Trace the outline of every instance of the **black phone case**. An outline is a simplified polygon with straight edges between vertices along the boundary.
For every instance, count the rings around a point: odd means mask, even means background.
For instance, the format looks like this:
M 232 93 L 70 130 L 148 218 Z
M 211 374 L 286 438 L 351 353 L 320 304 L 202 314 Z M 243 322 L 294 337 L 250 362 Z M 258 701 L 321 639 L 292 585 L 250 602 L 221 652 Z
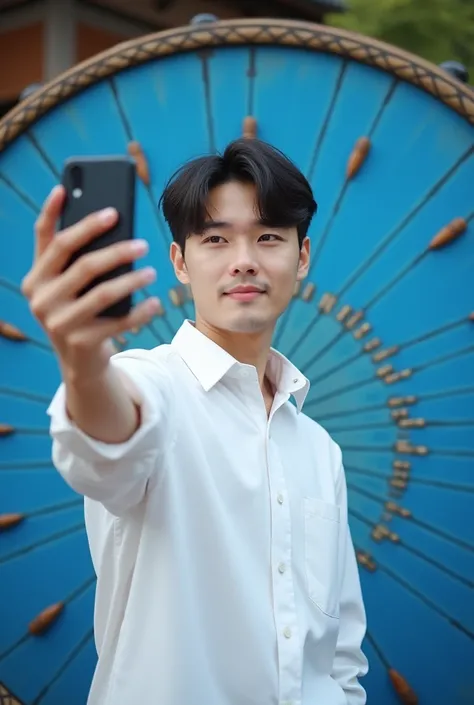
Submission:
M 115 226 L 96 238 L 90 243 L 76 252 L 68 263 L 68 267 L 85 254 L 121 241 L 134 238 L 134 217 L 136 170 L 135 163 L 128 157 L 109 157 L 71 158 L 65 162 L 62 181 L 67 193 L 60 223 L 61 230 L 73 225 L 91 213 L 109 207 L 115 208 L 119 214 L 118 222 Z M 133 304 L 131 294 L 99 313 L 100 317 L 122 317 L 129 313 Z M 79 294 L 82 295 L 98 284 L 131 271 L 133 267 L 131 263 L 122 265 L 95 280 Z M 76 189 L 80 189 L 82 193 L 78 198 Z

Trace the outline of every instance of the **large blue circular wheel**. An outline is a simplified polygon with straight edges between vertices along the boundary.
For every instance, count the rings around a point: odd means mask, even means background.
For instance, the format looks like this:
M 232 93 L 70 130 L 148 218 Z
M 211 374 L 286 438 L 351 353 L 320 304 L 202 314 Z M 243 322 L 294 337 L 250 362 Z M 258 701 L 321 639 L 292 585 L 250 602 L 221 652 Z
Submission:
M 308 175 L 320 208 L 311 230 L 313 254 L 310 274 L 280 321 L 274 342 L 313 382 L 305 410 L 331 433 L 344 450 L 352 531 L 369 619 L 365 647 L 371 670 L 365 681 L 369 705 L 460 705 L 474 702 L 474 323 L 470 314 L 474 303 L 474 93 L 433 65 L 380 42 L 321 26 L 289 21 L 239 20 L 177 29 L 127 42 L 73 69 L 25 100 L 0 122 L 0 684 L 0 701 L 30 705 L 85 705 L 96 658 L 92 629 L 95 580 L 84 528 L 82 501 L 52 468 L 46 409 L 60 380 L 54 352 L 21 294 L 20 284 L 32 261 L 34 221 L 49 190 L 58 180 L 64 159 L 72 155 L 134 154 L 141 177 L 137 189 L 137 232 L 150 241 L 149 263 L 158 266 L 159 277 L 148 293 L 159 295 L 163 310 L 149 326 L 116 342 L 118 346 L 150 347 L 169 341 L 184 317 L 193 317 L 193 306 L 187 291 L 178 287 L 168 259 L 170 235 L 156 206 L 164 184 L 175 168 L 189 158 L 221 149 L 239 135 L 258 136 L 282 149 Z

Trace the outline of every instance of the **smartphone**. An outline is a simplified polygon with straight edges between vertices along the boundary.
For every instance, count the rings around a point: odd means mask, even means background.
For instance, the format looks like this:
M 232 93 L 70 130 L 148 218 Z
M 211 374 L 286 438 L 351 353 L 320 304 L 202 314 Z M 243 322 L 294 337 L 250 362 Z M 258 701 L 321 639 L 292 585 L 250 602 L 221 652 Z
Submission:
M 136 166 L 134 161 L 126 156 L 93 156 L 89 157 L 73 157 L 65 161 L 61 180 L 66 192 L 65 202 L 60 220 L 61 230 L 73 225 L 91 213 L 109 207 L 115 208 L 119 215 L 116 225 L 76 252 L 67 264 L 67 268 L 85 254 L 134 237 L 134 221 L 136 178 Z M 100 312 L 100 317 L 122 317 L 129 313 L 133 305 L 132 294 Z M 80 293 L 81 296 L 100 283 L 132 271 L 133 263 L 127 263 L 116 268 L 97 278 Z

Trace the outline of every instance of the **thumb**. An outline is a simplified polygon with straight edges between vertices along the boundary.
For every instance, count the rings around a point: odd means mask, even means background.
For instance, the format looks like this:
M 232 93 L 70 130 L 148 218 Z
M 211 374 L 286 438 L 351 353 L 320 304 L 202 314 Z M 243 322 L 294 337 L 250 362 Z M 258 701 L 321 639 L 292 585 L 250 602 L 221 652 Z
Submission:
M 41 211 L 35 224 L 35 252 L 34 256 L 35 262 L 39 259 L 55 236 L 56 226 L 58 220 L 60 216 L 65 196 L 65 189 L 61 184 L 53 188 L 45 202 Z

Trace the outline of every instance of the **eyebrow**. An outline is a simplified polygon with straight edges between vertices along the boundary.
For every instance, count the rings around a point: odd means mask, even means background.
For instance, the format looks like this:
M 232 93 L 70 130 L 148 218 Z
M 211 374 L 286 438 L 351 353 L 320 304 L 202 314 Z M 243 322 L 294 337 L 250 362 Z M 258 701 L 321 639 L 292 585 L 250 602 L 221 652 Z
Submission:
M 232 223 L 225 221 L 206 221 L 203 226 L 202 232 L 210 230 L 225 228 L 229 228 L 234 227 Z M 282 227 L 275 224 L 271 225 L 267 222 L 262 219 L 251 221 L 251 225 L 256 226 L 275 228 Z
M 227 228 L 231 227 L 231 223 L 224 221 L 206 221 L 203 225 L 203 231 L 205 231 L 220 228 Z

